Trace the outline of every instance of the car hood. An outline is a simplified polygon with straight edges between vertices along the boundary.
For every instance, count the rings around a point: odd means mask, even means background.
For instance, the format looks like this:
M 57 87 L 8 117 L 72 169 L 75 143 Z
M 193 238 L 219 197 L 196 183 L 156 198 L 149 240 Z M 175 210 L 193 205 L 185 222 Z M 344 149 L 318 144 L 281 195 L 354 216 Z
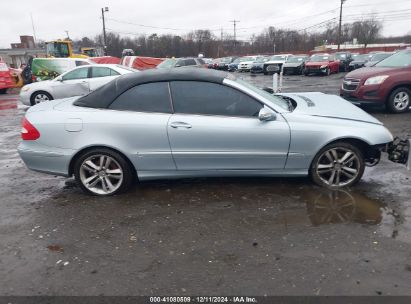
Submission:
M 345 78 L 363 79 L 368 78 L 372 76 L 377 76 L 391 71 L 395 69 L 396 68 L 380 67 L 366 67 L 361 69 L 353 71 L 347 74 L 346 74 Z
M 302 62 L 292 63 L 286 63 L 288 62 L 284 63 L 284 67 L 298 67 L 302 65 L 303 64 Z
M 329 63 L 330 62 L 319 61 L 321 62 L 317 62 L 309 61 L 311 62 L 305 62 L 307 63 L 304 65 L 308 66 L 317 66 L 328 65 Z
M 318 92 L 309 92 L 307 93 L 282 93 L 277 95 L 286 96 L 292 98 L 297 104 L 297 106 L 292 113 L 314 116 L 357 121 L 382 125 L 380 121 L 375 118 L 356 106 L 352 104 L 348 101 L 336 95 L 330 95 Z
M 53 80 L 43 80 L 45 81 L 34 82 L 26 85 L 23 87 L 27 87 L 31 90 L 35 89 L 36 88 L 47 86 L 49 84 L 53 82 Z
M 272 60 L 274 61 L 268 61 L 264 63 L 266 64 L 282 64 L 286 62 L 282 60 Z
M 352 65 L 364 64 L 367 62 L 365 61 L 353 61 L 349 64 Z

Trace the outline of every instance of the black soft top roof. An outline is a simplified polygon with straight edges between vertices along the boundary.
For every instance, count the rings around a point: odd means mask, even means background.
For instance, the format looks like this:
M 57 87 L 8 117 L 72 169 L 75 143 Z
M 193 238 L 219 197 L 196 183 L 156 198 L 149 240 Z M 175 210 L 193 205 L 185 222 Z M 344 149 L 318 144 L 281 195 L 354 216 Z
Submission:
M 201 81 L 217 83 L 221 84 L 225 78 L 229 77 L 230 73 L 200 68 L 180 67 L 182 68 L 164 69 L 154 69 L 141 72 L 132 73 L 121 76 L 112 81 L 87 95 L 80 98 L 74 102 L 74 105 L 83 107 L 100 108 L 106 108 L 122 93 L 135 86 L 146 83 L 168 81 Z

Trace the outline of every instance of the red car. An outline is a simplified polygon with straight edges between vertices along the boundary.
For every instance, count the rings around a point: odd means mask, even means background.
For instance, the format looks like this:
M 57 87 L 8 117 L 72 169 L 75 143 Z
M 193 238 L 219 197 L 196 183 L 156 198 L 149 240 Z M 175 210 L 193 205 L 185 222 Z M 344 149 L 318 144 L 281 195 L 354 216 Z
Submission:
M 396 53 L 372 66 L 363 68 L 350 72 L 345 77 L 340 92 L 341 96 L 355 104 L 360 105 L 369 105 L 386 106 L 388 110 L 394 113 L 399 113 L 408 111 L 411 105 L 411 49 L 407 49 Z
M 339 71 L 340 61 L 336 59 L 334 55 L 324 53 L 322 54 L 315 54 L 311 56 L 309 60 L 305 64 L 304 75 L 307 76 L 310 74 L 316 74 L 329 75 L 333 73 L 338 73 Z

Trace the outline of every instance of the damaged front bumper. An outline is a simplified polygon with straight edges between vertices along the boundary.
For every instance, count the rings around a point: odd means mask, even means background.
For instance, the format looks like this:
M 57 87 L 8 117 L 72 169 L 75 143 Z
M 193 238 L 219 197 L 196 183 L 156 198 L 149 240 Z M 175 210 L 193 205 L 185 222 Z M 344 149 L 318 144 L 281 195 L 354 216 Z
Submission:
M 388 145 L 386 149 L 386 151 L 388 154 L 388 159 L 393 162 L 406 165 L 407 169 L 410 170 L 411 168 L 411 139 L 401 139 L 397 137 L 396 137 L 393 142 Z

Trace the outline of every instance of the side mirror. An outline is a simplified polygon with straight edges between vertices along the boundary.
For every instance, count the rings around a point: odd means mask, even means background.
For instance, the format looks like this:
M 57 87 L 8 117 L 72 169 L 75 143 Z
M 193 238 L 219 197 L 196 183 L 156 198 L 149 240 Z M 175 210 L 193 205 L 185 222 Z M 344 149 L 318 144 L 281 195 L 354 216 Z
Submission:
M 267 108 L 263 107 L 259 112 L 258 117 L 260 121 L 272 121 L 276 120 L 276 114 L 274 112 Z
M 56 81 L 63 82 L 63 78 L 61 77 L 59 77 L 55 79 Z
M 176 64 L 175 67 L 178 68 L 176 67 L 181 67 L 181 65 L 180 64 Z

